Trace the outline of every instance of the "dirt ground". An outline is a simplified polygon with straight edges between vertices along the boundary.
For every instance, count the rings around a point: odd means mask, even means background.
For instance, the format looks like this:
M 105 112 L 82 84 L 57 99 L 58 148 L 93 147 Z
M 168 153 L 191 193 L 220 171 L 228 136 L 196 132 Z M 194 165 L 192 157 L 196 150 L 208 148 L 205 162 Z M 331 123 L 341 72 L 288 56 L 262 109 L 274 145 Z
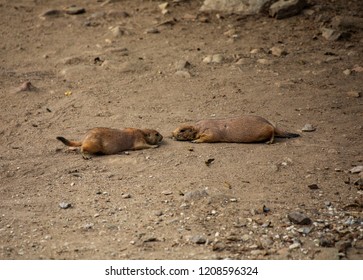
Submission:
M 312 1 L 312 5 L 296 16 L 277 21 L 267 15 L 247 16 L 198 12 L 203 1 L 169 1 L 168 13 L 162 14 L 158 1 L 93 1 L 0 0 L 1 39 L 0 44 L 0 143 L 0 210 L 0 259 L 363 259 L 362 174 L 349 172 L 354 167 L 363 165 L 363 98 L 363 34 L 361 29 L 351 28 L 344 31 L 341 40 L 327 40 L 322 36 L 321 27 L 328 27 L 335 15 L 363 18 L 363 9 L 361 0 Z M 196 144 L 170 139 L 171 131 L 180 124 L 207 118 L 222 118 L 244 114 L 260 115 L 282 128 L 302 136 L 294 139 L 279 139 L 273 144 Z M 106 156 L 98 156 L 86 161 L 78 152 L 68 150 L 56 137 L 61 136 L 78 141 L 90 127 L 119 127 L 156 128 L 165 138 L 159 148 Z M 306 225 L 293 223 L 288 216 L 297 211 L 304 215 Z M 70 14 L 72 5 L 86 9 L 84 13 Z M 219 61 L 208 63 L 202 61 L 215 54 Z M 29 80 L 33 86 L 22 91 L 19 87 Z M 306 124 L 311 124 L 316 131 L 301 131 Z M 272 47 L 283 53 L 271 54 Z

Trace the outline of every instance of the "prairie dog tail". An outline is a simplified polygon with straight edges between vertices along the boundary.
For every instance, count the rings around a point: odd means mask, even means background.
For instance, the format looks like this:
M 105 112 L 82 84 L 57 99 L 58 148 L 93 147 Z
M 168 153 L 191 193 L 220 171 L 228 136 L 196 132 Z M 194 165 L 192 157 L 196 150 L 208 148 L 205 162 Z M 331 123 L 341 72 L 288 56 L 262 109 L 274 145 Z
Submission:
M 286 138 L 295 138 L 300 136 L 299 134 L 287 132 L 277 128 L 275 128 L 275 137 Z
M 55 138 L 60 141 L 67 146 L 74 147 L 78 147 L 82 146 L 82 142 L 78 141 L 70 141 L 63 137 L 59 136 Z

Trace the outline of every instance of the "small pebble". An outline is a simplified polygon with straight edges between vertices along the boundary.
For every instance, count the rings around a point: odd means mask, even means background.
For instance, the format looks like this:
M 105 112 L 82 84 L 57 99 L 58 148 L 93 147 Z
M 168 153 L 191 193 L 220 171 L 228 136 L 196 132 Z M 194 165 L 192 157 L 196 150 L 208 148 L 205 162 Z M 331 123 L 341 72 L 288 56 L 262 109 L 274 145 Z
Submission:
M 169 195 L 173 194 L 173 192 L 169 190 L 164 190 L 166 191 L 162 191 L 162 194 L 166 196 Z
M 299 212 L 293 212 L 288 214 L 288 217 L 290 221 L 296 224 L 303 225 L 308 225 L 312 223 L 311 219 L 304 214 Z
M 363 171 L 363 166 L 355 166 L 357 167 L 353 167 L 353 168 L 349 170 L 349 172 L 354 174 L 355 173 L 359 173 Z
M 347 77 L 348 76 L 351 74 L 351 70 L 349 69 L 347 69 L 343 71 L 343 75 L 344 73 Z
M 308 185 L 308 188 L 312 190 L 320 189 L 318 188 L 320 187 L 316 184 L 312 184 Z
M 319 240 L 319 246 L 324 247 L 333 247 L 334 245 L 334 241 L 328 238 L 322 237 Z
M 153 27 L 151 28 L 149 28 L 145 30 L 145 34 L 156 34 L 161 32 L 157 29 L 158 28 Z
M 223 55 L 220 54 L 216 54 L 212 56 L 212 63 L 216 63 L 218 64 L 223 62 L 224 60 L 224 59 Z
M 191 78 L 191 75 L 188 71 L 184 70 L 179 70 L 175 72 L 175 75 L 180 77 L 187 78 Z
M 272 61 L 267 59 L 259 59 L 258 58 L 257 63 L 264 65 L 271 65 L 272 63 Z
M 280 57 L 287 54 L 287 52 L 278 47 L 271 47 L 273 48 L 269 48 L 271 49 L 269 50 L 272 55 L 275 56 Z
M 189 238 L 190 243 L 191 242 L 197 244 L 205 244 L 207 240 L 206 239 L 204 236 L 198 235 L 196 235 Z
M 34 87 L 30 81 L 26 81 L 28 82 L 24 82 L 18 89 L 17 92 L 26 91 L 33 91 L 37 88 L 35 87 Z
M 155 212 L 154 210 L 154 215 L 159 217 L 160 216 L 164 215 L 162 214 L 164 213 L 160 210 L 156 210 Z
M 125 199 L 131 198 L 131 195 L 128 193 L 124 194 L 121 196 L 124 200 Z
M 65 9 L 65 13 L 71 15 L 76 15 L 85 13 L 87 11 L 83 8 L 77 7 L 68 7 L 66 8 Z
M 63 14 L 63 11 L 55 9 L 52 9 L 48 10 L 42 13 L 40 16 L 42 19 L 54 17 L 58 17 Z
M 288 247 L 290 248 L 288 249 L 293 250 L 301 247 L 301 244 L 299 243 L 294 243 Z
M 306 235 L 308 234 L 313 230 L 314 226 L 305 226 L 303 227 L 298 229 L 297 231 L 301 233 Z
M 183 70 L 191 67 L 191 65 L 188 61 L 184 60 L 179 60 L 181 61 L 176 62 L 175 66 L 176 70 Z
M 214 158 L 210 158 L 206 160 L 205 163 L 208 167 L 209 165 L 210 167 L 211 163 L 213 163 L 215 159 Z
M 303 128 L 301 130 L 304 132 L 312 132 L 316 130 L 316 128 L 311 124 L 305 124 Z
M 347 96 L 357 98 L 361 97 L 361 92 L 357 91 L 349 91 L 348 93 L 347 91 Z
M 243 239 L 241 240 L 245 242 L 250 240 L 251 238 L 251 236 L 247 234 L 243 234 L 245 235 L 242 235 L 241 239 Z
M 338 250 L 340 252 L 346 252 L 346 250 L 352 246 L 352 245 L 351 241 L 340 241 L 336 242 L 335 246 Z
M 61 202 L 60 204 L 59 202 L 59 207 L 62 209 L 67 209 L 71 207 L 71 203 L 65 202 Z

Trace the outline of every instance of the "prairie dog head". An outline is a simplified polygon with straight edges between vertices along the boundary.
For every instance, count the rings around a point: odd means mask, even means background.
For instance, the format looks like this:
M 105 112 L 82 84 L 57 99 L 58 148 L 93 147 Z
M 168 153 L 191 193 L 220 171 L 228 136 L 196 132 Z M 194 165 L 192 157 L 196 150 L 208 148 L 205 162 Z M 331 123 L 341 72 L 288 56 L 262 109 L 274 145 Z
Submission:
M 163 137 L 158 131 L 151 129 L 143 129 L 142 131 L 144 135 L 145 139 L 146 140 L 148 144 L 154 145 L 158 144 L 162 141 Z
M 196 128 L 193 126 L 187 125 L 183 125 L 179 127 L 172 132 L 172 136 L 177 140 L 180 141 L 191 141 L 196 139 L 197 132 L 198 132 Z

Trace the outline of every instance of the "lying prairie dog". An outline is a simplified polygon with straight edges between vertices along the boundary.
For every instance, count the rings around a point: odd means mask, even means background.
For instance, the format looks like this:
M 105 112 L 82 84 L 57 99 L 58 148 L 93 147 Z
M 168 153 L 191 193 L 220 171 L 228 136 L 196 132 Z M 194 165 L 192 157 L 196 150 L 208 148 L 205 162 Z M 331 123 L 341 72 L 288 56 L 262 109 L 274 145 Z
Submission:
M 59 135 L 56 139 L 60 141 L 64 144 L 71 147 L 81 147 L 81 152 L 84 158 L 88 159 L 91 154 L 103 154 L 107 155 L 121 153 L 119 152 L 130 150 L 137 150 L 151 148 L 157 148 L 164 137 L 157 131 L 150 129 L 139 129 L 133 128 L 117 129 L 98 127 L 89 130 L 85 135 L 81 141 L 71 141 Z
M 177 140 L 182 141 L 191 141 L 195 143 L 231 142 L 236 143 L 243 143 L 262 142 L 273 143 L 274 137 L 289 138 L 297 137 L 301 136 L 298 134 L 287 132 L 275 127 L 267 120 L 259 116 L 247 115 L 238 117 L 222 119 L 213 119 L 201 120 L 193 125 L 181 125 L 172 132 L 173 137 Z

